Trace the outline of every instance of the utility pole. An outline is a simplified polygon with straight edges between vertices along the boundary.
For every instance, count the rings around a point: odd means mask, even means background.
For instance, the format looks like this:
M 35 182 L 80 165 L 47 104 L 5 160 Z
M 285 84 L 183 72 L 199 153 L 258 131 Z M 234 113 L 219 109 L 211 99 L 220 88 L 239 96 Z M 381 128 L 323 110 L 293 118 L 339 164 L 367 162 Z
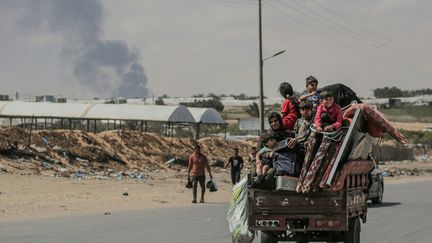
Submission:
M 259 109 L 260 129 L 261 133 L 264 132 L 264 100 L 263 79 L 263 65 L 262 44 L 262 0 L 258 0 L 259 12 L 259 66 L 260 70 L 259 91 Z

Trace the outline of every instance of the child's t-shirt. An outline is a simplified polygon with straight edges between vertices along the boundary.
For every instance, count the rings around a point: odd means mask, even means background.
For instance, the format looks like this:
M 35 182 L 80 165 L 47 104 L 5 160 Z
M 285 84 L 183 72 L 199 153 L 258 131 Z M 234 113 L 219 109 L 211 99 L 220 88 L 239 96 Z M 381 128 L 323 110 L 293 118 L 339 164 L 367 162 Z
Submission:
M 259 153 L 261 156 L 262 164 L 265 165 L 270 165 L 271 163 L 270 153 L 272 152 L 272 149 L 269 148 L 265 146 L 259 151 Z
M 323 126 L 323 121 L 322 123 L 321 117 L 323 113 L 327 113 L 335 122 L 331 124 L 335 129 L 339 129 L 342 125 L 342 113 L 341 108 L 338 104 L 334 103 L 333 104 L 330 108 L 326 108 L 324 104 L 320 104 L 318 107 L 316 115 L 314 121 L 315 125 L 321 127 Z
M 309 119 L 309 121 L 303 118 L 301 118 L 297 120 L 295 126 L 294 125 L 294 130 L 296 133 L 296 137 L 297 141 L 301 143 L 306 141 L 308 138 L 310 134 L 311 130 L 309 129 L 310 127 L 311 122 Z
M 284 100 L 281 107 L 282 119 L 283 127 L 285 130 L 292 131 L 295 124 L 295 122 L 297 119 L 297 113 L 296 104 L 293 102 L 288 98 Z M 292 97 L 293 101 L 298 102 L 295 97 Z
M 313 105 L 313 111 L 316 111 L 318 106 L 319 106 L 320 102 L 320 93 L 318 92 L 314 95 L 310 96 L 307 98 L 305 99 L 308 101 Z M 305 92 L 301 95 L 303 96 L 305 95 L 309 95 L 309 92 L 307 91 L 303 91 Z

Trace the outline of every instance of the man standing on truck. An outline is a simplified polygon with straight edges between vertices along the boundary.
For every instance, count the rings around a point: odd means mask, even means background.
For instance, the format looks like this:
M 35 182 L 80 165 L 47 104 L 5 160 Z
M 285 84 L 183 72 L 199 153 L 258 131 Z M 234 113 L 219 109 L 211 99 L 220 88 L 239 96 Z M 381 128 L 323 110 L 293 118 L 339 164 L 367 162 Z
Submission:
M 194 153 L 189 157 L 188 174 L 188 178 L 192 183 L 193 198 L 192 203 L 197 203 L 197 185 L 199 182 L 201 189 L 201 196 L 200 203 L 204 203 L 205 185 L 205 168 L 207 168 L 210 178 L 212 180 L 212 175 L 208 161 L 205 155 L 201 153 L 201 148 L 199 144 L 197 144 L 194 149 Z
M 231 175 L 232 183 L 233 185 L 237 184 L 240 180 L 240 173 L 243 168 L 244 164 L 243 159 L 240 155 L 239 157 L 239 152 L 238 148 L 234 148 L 234 156 L 232 156 L 229 158 L 229 162 L 225 165 L 225 168 L 231 167 Z

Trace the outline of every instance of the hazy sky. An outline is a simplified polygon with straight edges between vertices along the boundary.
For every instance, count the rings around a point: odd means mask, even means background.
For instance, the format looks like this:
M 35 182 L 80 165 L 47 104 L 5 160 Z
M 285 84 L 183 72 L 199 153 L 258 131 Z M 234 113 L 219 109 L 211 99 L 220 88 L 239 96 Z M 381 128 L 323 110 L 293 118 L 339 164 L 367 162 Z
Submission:
M 265 84 L 265 96 L 276 97 L 279 83 L 283 81 L 291 82 L 296 90 L 304 90 L 305 76 L 314 75 L 320 82 L 320 86 L 342 81 L 363 96 L 370 95 L 373 88 L 388 86 L 395 86 L 405 89 L 432 88 L 432 0 L 399 0 L 361 1 L 349 0 L 265 0 L 263 8 L 263 44 L 265 58 L 282 49 L 287 52 L 265 62 L 264 68 Z M 150 95 L 189 96 L 200 93 L 234 94 L 245 93 L 251 95 L 258 95 L 258 11 L 257 0 L 93 0 L 101 9 L 96 38 L 102 43 L 119 40 L 129 49 L 125 51 L 133 56 L 124 65 L 139 62 L 143 66 Z M 0 75 L 1 93 L 13 95 L 17 90 L 21 95 L 49 94 L 78 97 L 111 96 L 115 89 L 109 87 L 111 70 L 103 70 L 104 74 L 96 84 L 88 85 L 74 75 L 71 55 L 65 57 L 65 52 L 76 40 L 68 38 L 75 32 L 66 25 L 51 27 L 37 24 L 25 17 L 35 12 L 26 10 L 26 4 L 14 4 L 25 0 L 0 0 L 0 4 L 9 6 L 0 8 Z M 59 0 L 31 1 L 34 6 L 34 2 L 63 2 Z M 120 71 L 116 69 L 117 75 L 123 75 L 127 70 Z M 61 11 L 84 11 L 65 8 Z M 115 53 L 105 58 L 115 59 Z M 74 23 L 83 24 L 79 21 L 67 20 Z M 65 16 L 60 12 L 57 17 Z M 107 84 L 100 83 L 106 79 Z M 91 12 L 93 8 L 85 8 Z

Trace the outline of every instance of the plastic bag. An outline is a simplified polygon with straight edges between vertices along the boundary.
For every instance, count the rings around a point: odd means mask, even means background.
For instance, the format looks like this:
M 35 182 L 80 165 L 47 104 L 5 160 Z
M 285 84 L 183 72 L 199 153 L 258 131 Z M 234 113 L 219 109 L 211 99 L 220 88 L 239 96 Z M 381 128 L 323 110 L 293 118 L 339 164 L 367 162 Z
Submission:
M 229 229 L 232 236 L 233 242 L 240 243 L 251 243 L 254 239 L 254 232 L 250 231 L 248 227 L 248 216 L 247 211 L 248 195 L 247 178 L 243 178 L 241 181 L 234 186 L 229 208 L 227 218 L 229 225 Z
M 191 181 L 189 178 L 187 182 L 185 185 L 185 187 L 189 189 L 193 187 L 191 186 L 193 186 Z
M 216 183 L 214 179 L 212 179 L 208 181 L 206 185 L 206 188 L 208 188 L 210 192 L 215 192 L 217 191 L 217 187 Z

